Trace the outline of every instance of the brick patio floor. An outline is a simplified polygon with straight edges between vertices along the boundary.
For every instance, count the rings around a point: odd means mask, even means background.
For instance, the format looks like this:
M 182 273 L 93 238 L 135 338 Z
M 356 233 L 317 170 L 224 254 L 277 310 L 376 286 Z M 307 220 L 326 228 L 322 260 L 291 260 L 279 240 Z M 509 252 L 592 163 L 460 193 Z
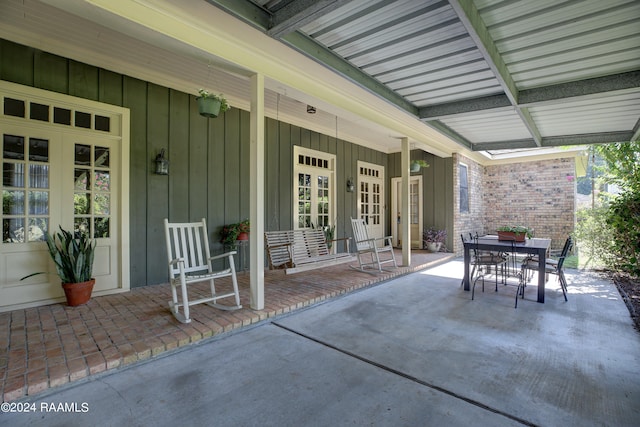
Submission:
M 249 308 L 249 274 L 244 272 L 238 275 L 242 309 L 234 311 L 221 311 L 205 305 L 191 306 L 191 324 L 180 324 L 170 313 L 167 303 L 172 297 L 168 283 L 135 288 L 126 293 L 91 298 L 88 304 L 76 308 L 58 304 L 0 313 L 0 389 L 2 402 L 12 401 L 109 370 L 116 369 L 217 335 L 261 322 L 274 317 L 406 274 L 424 269 L 452 259 L 453 254 L 413 251 L 411 265 L 375 275 L 358 272 L 345 264 L 286 276 L 283 271 L 265 271 L 265 309 L 256 311 Z M 207 283 L 191 286 L 191 292 L 206 294 Z M 219 280 L 215 283 L 218 289 L 230 288 L 230 281 Z M 401 253 L 396 250 L 396 259 L 401 261 Z

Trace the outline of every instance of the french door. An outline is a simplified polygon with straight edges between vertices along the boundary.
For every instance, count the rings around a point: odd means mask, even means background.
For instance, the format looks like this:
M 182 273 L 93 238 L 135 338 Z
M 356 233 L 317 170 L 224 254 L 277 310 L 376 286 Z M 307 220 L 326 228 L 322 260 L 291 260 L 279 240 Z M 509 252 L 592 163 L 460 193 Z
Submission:
M 0 243 L 0 311 L 40 305 L 65 299 L 61 283 L 47 249 L 45 235 L 55 233 L 60 227 L 76 233 L 85 232 L 97 241 L 93 272 L 95 278 L 94 295 L 117 292 L 129 289 L 128 266 L 123 260 L 128 251 L 123 243 L 123 173 L 123 138 L 106 130 L 95 131 L 93 123 L 81 121 L 86 116 L 74 115 L 72 109 L 64 109 L 72 119 L 65 123 L 47 123 L 46 121 L 60 120 L 60 115 L 53 116 L 46 111 L 59 113 L 56 99 L 39 100 L 37 104 L 28 97 L 47 92 L 26 87 L 25 93 L 5 95 L 3 115 L 0 115 L 0 166 L 2 173 L 2 191 L 3 203 L 0 219 L 2 226 L 2 239 Z M 8 109 L 6 98 L 10 96 L 15 105 L 21 102 L 26 107 L 23 116 L 20 108 Z M 109 120 L 107 124 L 100 122 L 103 129 L 111 129 L 118 121 L 115 117 L 97 116 Z M 43 113 L 35 120 L 28 120 L 34 116 L 34 103 Z M 35 271 L 44 273 L 20 280 Z M 88 123 L 89 129 L 79 129 Z M 92 118 L 91 113 L 83 113 Z
M 294 146 L 294 195 L 296 202 L 294 209 L 294 229 L 319 228 L 335 226 L 335 182 L 334 178 L 335 156 L 331 154 Z
M 379 165 L 372 164 L 358 160 L 358 217 L 364 220 L 367 225 L 370 237 L 374 238 L 379 238 L 384 237 L 384 213 L 385 209 L 384 202 L 384 167 Z
M 423 209 L 423 203 L 422 176 L 411 176 L 409 182 L 410 189 L 409 194 L 409 218 L 411 238 L 411 248 L 416 249 L 422 249 Z M 401 184 L 402 178 L 392 178 L 392 187 L 391 200 L 393 216 L 392 227 L 392 242 L 395 247 L 402 247 L 404 240 L 402 234 L 401 217 L 402 213 L 401 188 Z

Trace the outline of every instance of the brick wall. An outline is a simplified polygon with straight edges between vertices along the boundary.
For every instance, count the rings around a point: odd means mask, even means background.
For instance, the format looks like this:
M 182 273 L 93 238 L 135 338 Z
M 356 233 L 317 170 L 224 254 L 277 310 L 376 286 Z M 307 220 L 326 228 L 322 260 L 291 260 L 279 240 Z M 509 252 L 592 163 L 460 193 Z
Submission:
M 568 235 L 573 231 L 575 223 L 575 163 L 573 158 L 565 158 L 487 166 L 482 166 L 461 155 L 455 155 L 454 181 L 459 189 L 458 165 L 461 161 L 469 167 L 470 210 L 467 214 L 459 212 L 458 194 L 456 194 L 456 206 L 454 218 L 456 237 L 454 249 L 457 254 L 462 252 L 459 234 L 477 233 L 482 234 L 495 233 L 496 228 L 502 225 L 522 225 L 535 229 L 535 236 L 552 238 L 552 250 L 560 249 Z
M 484 223 L 485 219 L 485 204 L 484 199 L 485 195 L 483 187 L 484 175 L 484 167 L 473 161 L 459 154 L 454 154 L 454 180 L 456 191 L 454 191 L 454 248 L 454 253 L 461 253 L 463 249 L 460 237 L 461 234 L 467 238 L 469 233 L 475 234 L 477 232 L 483 235 L 485 227 Z M 469 212 L 460 212 L 459 187 L 460 184 L 459 169 L 460 162 L 467 166 L 467 170 L 469 194 Z

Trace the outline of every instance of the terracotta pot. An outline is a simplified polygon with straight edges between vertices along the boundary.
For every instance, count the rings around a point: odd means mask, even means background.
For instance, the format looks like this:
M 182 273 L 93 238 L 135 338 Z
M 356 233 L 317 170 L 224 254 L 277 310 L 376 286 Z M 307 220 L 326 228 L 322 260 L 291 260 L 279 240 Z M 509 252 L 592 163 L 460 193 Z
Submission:
M 67 301 L 68 306 L 76 306 L 80 305 L 85 304 L 90 300 L 93 288 L 95 283 L 95 279 L 90 279 L 89 281 L 78 283 L 63 283 L 62 286 L 64 290 Z
M 498 231 L 498 240 L 505 241 L 525 242 L 526 233 L 518 233 L 506 231 Z
M 238 235 L 237 240 L 249 240 L 249 234 L 246 232 L 240 232 Z

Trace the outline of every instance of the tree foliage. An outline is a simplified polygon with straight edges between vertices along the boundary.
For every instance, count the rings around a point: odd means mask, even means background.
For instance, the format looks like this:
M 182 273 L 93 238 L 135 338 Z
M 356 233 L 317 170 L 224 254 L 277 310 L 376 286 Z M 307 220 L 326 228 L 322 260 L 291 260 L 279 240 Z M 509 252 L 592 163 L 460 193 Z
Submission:
M 601 248 L 605 250 L 609 249 L 611 254 L 609 266 L 615 269 L 624 271 L 640 277 L 640 141 L 635 142 L 620 143 L 596 146 L 594 148 L 599 156 L 605 161 L 605 168 L 604 181 L 619 186 L 620 193 L 609 200 L 604 220 L 611 231 L 611 248 Z

